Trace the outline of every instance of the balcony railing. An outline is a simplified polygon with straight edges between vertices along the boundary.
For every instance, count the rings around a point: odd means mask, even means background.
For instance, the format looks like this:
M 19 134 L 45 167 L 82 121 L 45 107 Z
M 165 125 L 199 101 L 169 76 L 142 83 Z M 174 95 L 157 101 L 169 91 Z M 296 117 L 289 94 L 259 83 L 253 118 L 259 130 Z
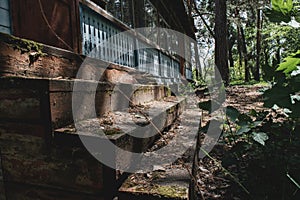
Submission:
M 137 69 L 141 71 L 149 73 L 158 78 L 158 80 L 168 83 L 177 82 L 180 80 L 180 65 L 178 60 L 159 49 L 141 38 L 126 32 L 121 34 L 121 32 L 126 31 L 112 21 L 95 11 L 87 5 L 80 3 L 80 17 L 82 40 L 82 53 L 91 57 Z M 117 23 L 123 23 L 121 22 L 116 19 Z M 126 25 L 122 24 L 125 28 Z M 130 30 L 129 26 L 127 30 Z
M 0 32 L 6 33 L 9 34 L 11 33 L 11 26 L 10 15 L 10 11 L 9 0 L 0 0 Z

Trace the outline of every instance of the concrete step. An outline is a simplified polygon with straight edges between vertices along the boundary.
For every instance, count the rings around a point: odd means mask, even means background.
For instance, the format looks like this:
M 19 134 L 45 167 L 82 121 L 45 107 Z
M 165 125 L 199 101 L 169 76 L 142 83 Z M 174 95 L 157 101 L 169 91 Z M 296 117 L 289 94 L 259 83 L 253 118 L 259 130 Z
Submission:
M 161 134 L 158 131 L 162 132 L 166 128 L 172 124 L 177 117 L 181 114 L 184 109 L 185 103 L 185 98 L 169 98 L 159 101 L 152 101 L 136 107 L 132 107 L 128 109 L 109 113 L 107 115 L 97 118 L 84 120 L 79 122 L 74 126 L 73 124 L 54 130 L 53 143 L 59 150 L 61 147 L 71 149 L 86 149 L 92 155 L 98 159 L 97 155 L 101 155 L 105 152 L 108 152 L 109 162 L 109 166 L 106 170 L 105 174 L 100 175 L 97 179 L 102 179 L 105 186 L 111 189 L 107 192 L 116 192 L 118 186 L 122 181 L 120 176 L 116 175 L 129 168 L 136 165 L 136 160 L 129 152 L 145 152 Z M 105 147 L 105 149 L 101 148 L 102 146 L 107 145 L 107 139 L 113 144 L 113 148 Z M 102 164 L 100 159 L 99 164 L 105 168 L 106 163 Z M 72 158 L 76 160 L 76 156 Z M 150 134 L 150 136 L 146 135 L 143 134 Z M 86 146 L 86 144 L 90 145 L 92 146 Z
M 75 195 L 88 197 L 85 199 L 110 199 L 115 194 L 117 177 L 117 172 L 96 160 L 84 147 L 78 135 L 64 131 L 53 131 L 74 123 L 73 122 L 72 107 L 72 96 L 74 80 L 62 79 L 14 77 L 0 78 L 0 144 L 2 153 L 3 175 L 7 199 L 17 199 L 21 196 L 30 199 L 44 199 L 48 196 L 56 194 L 63 194 L 61 198 L 54 197 L 54 199 L 69 199 Z M 122 116 L 129 104 L 120 104 L 121 93 L 113 92 L 116 85 L 120 88 L 129 88 L 130 100 L 135 105 L 146 105 L 150 101 L 159 101 L 170 94 L 165 87 L 154 85 L 146 85 L 110 84 L 103 82 L 82 81 L 85 90 L 81 91 L 82 97 L 91 97 L 92 87 L 97 86 L 95 102 L 96 114 L 102 117 L 105 113 L 118 112 Z M 121 146 L 127 144 L 126 148 L 131 149 L 141 146 L 140 151 L 153 139 L 146 140 L 144 145 L 140 145 L 144 140 L 129 139 L 125 134 L 111 134 L 111 138 Z M 171 105 L 166 102 L 158 108 L 169 107 L 165 111 L 168 117 L 161 125 L 166 126 L 179 114 L 177 105 L 183 105 L 183 103 L 175 102 Z M 137 125 L 145 125 L 143 118 L 138 116 L 136 121 Z M 87 136 L 92 139 L 101 139 L 98 135 Z M 149 112 L 156 113 L 149 106 Z M 131 129 L 123 128 L 128 131 Z M 116 156 L 112 160 L 116 160 Z
M 83 120 L 75 124 L 71 124 L 65 127 L 56 129 L 54 132 L 54 139 L 55 143 L 59 144 L 75 146 L 82 145 L 81 139 L 86 138 L 92 138 L 96 140 L 104 140 L 108 139 L 113 142 L 116 146 L 130 152 L 144 152 L 151 147 L 154 141 L 161 136 L 161 132 L 172 124 L 184 110 L 185 104 L 185 98 L 179 98 L 171 97 L 164 100 L 147 102 L 142 105 L 140 105 L 117 111 L 109 112 L 98 118 Z M 124 159 L 121 154 L 116 156 L 121 158 L 116 160 Z
M 190 179 L 188 171 L 184 169 L 180 166 L 173 165 L 168 167 L 164 167 L 163 170 L 160 170 L 145 174 L 132 175 L 125 181 L 120 189 L 119 188 L 118 200 L 171 200 L 188 200 L 188 190 Z M 140 176 L 144 177 L 139 180 Z
M 191 145 L 192 147 L 188 149 L 182 156 L 178 155 L 178 159 L 175 163 L 167 165 L 155 166 L 151 172 L 137 173 L 130 175 L 122 185 L 119 190 L 118 200 L 169 200 L 173 199 L 184 200 L 188 199 L 188 192 L 189 184 L 191 179 L 190 175 L 194 150 L 195 145 Z M 173 131 L 177 134 L 173 140 L 177 137 L 186 139 L 179 140 L 183 143 L 196 142 L 195 133 L 198 133 L 198 128 L 200 124 L 200 110 L 188 102 L 185 109 L 181 115 L 180 118 L 181 123 L 177 124 Z M 172 147 L 173 151 L 168 155 L 176 154 L 177 149 Z

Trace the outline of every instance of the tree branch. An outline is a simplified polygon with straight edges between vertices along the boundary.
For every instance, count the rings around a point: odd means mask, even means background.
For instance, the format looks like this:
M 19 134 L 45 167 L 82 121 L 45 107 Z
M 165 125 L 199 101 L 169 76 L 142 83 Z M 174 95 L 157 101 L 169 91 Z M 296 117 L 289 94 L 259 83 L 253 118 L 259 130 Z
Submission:
M 194 9 L 199 16 L 203 22 L 205 26 L 208 30 L 211 36 L 215 39 L 215 34 L 213 30 L 211 29 L 206 21 L 203 16 L 202 13 L 201 14 L 197 7 L 196 0 L 193 0 L 193 5 Z

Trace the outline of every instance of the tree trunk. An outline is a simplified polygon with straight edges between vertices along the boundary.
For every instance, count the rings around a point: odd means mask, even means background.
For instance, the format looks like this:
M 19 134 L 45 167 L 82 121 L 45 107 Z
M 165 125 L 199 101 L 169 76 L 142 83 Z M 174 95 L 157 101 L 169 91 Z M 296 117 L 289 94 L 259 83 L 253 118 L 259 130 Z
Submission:
M 249 82 L 250 80 L 250 72 L 248 64 L 248 56 L 246 43 L 243 27 L 240 27 L 242 43 L 242 50 L 244 59 L 245 75 L 245 82 Z
M 239 59 L 239 66 L 238 64 L 239 73 L 240 77 L 242 74 L 242 59 L 243 61 L 242 52 L 242 43 L 241 28 L 241 24 L 240 20 L 239 11 L 237 7 L 235 11 L 235 15 L 238 19 L 237 26 L 237 47 Z
M 240 30 L 240 26 L 238 26 L 238 30 L 237 33 L 238 31 L 238 36 L 237 47 L 239 58 L 239 75 L 243 74 L 242 73 L 241 71 L 242 69 L 242 58 L 243 60 L 242 53 L 242 40 L 240 32 L 241 32 Z
M 254 79 L 257 81 L 261 80 L 260 79 L 260 60 L 261 44 L 261 30 L 262 26 L 261 11 L 260 9 L 257 9 L 257 25 L 256 42 L 256 69 L 254 75 Z
M 196 70 L 197 70 L 196 72 L 196 76 L 197 80 L 203 79 L 202 74 L 201 64 L 200 62 L 199 51 L 197 42 L 194 43 L 195 58 Z
M 235 41 L 235 36 L 230 37 L 228 36 L 229 37 L 228 44 L 228 51 L 229 67 L 232 68 L 234 67 L 234 65 L 233 52 L 232 51 Z
M 216 80 L 222 79 L 225 85 L 229 85 L 229 73 L 228 62 L 227 31 L 227 26 L 226 5 L 226 0 L 215 0 L 215 62 L 216 66 L 215 71 Z M 219 75 L 220 72 L 221 78 Z

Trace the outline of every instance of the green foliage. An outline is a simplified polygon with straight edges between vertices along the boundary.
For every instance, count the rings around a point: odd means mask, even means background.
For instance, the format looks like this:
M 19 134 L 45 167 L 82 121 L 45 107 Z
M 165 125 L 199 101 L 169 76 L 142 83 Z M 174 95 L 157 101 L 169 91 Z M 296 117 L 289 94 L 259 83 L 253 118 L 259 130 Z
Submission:
M 300 106 L 299 104 L 300 100 L 299 96 L 300 92 L 300 72 L 299 68 L 300 62 L 300 50 L 296 51 L 296 52 L 286 57 L 276 70 L 277 73 L 274 77 L 274 83 L 272 87 L 264 93 L 264 99 L 265 97 L 264 106 L 271 108 L 274 108 L 274 105 L 276 105 L 277 109 L 282 108 L 290 119 L 294 121 L 298 120 L 300 116 Z M 272 9 L 277 12 L 285 16 L 289 16 L 289 18 L 299 12 L 294 10 L 299 8 L 297 6 L 293 6 L 292 1 L 288 1 L 272 0 Z M 290 31 L 296 30 L 293 28 L 289 28 Z M 272 16 L 269 16 L 269 19 L 272 20 Z M 299 33 L 297 37 L 299 38 Z
M 267 134 L 263 132 L 252 132 L 253 138 L 254 140 L 262 145 L 265 145 L 265 140 L 266 142 L 269 138 Z
M 230 142 L 234 142 L 239 140 L 240 139 L 245 140 L 248 144 L 252 144 L 252 142 L 256 142 L 262 145 L 265 145 L 265 141 L 269 140 L 268 139 L 268 135 L 264 132 L 260 131 L 257 131 L 261 125 L 263 121 L 262 122 L 262 118 L 265 119 L 268 113 L 258 113 L 254 110 L 251 110 L 248 114 L 242 113 L 241 113 L 235 108 L 231 106 L 227 106 L 229 107 L 226 107 L 226 123 L 224 126 L 224 132 L 223 137 Z M 255 117 L 255 120 L 252 119 L 252 117 Z
M 278 12 L 280 12 L 285 15 L 289 15 L 291 12 L 293 8 L 293 1 L 291 0 L 273 0 L 271 1 L 272 3 L 272 8 Z
M 234 122 L 237 120 L 240 114 L 240 112 L 235 108 L 231 106 L 228 106 L 226 110 L 226 114 L 229 119 Z
M 297 65 L 298 67 L 300 64 L 300 50 L 295 53 L 291 55 L 284 59 L 284 62 L 280 64 L 278 68 L 277 67 L 277 71 L 282 71 L 287 75 L 291 73 L 293 71 L 297 69 Z
M 282 21 L 287 23 L 291 21 L 291 16 L 293 9 L 293 1 L 291 0 L 272 0 L 272 9 L 268 8 L 266 8 L 265 13 L 271 22 L 278 22 L 276 23 L 282 22 Z
M 286 114 L 293 120 L 297 120 L 300 116 L 300 73 L 299 69 L 300 61 L 300 51 L 296 51 L 298 52 L 287 57 L 283 63 L 281 63 L 277 69 L 279 73 L 276 78 L 273 87 L 266 91 L 264 94 L 265 101 L 264 102 L 264 106 L 271 108 L 275 105 L 280 108 L 287 110 Z

